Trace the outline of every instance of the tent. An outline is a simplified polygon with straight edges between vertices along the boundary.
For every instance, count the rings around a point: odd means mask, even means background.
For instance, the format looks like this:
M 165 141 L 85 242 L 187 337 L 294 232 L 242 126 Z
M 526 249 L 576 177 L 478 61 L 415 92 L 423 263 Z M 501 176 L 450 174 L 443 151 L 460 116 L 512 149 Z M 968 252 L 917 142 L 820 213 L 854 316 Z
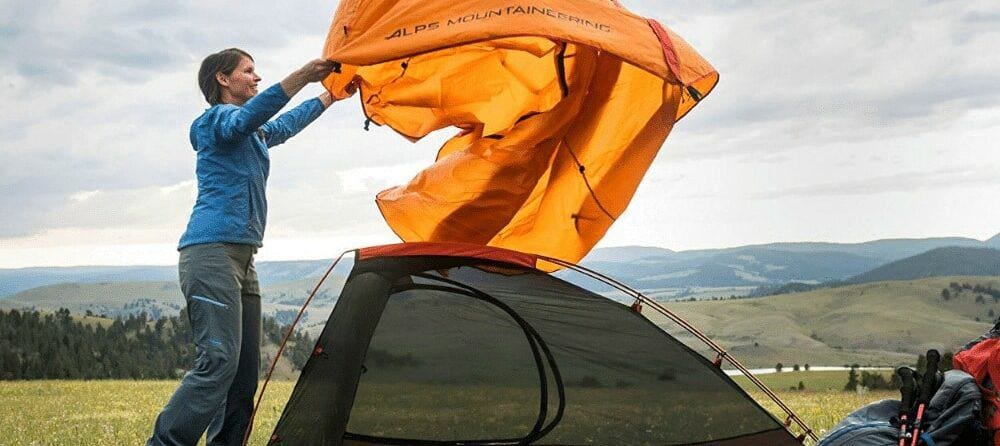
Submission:
M 343 96 L 344 87 L 357 76 L 361 79 L 359 96 L 368 122 L 387 126 L 413 141 L 444 128 L 462 129 L 439 150 L 435 161 L 407 184 L 385 190 L 377 195 L 377 204 L 390 228 L 404 241 L 467 242 L 542 254 L 570 261 L 579 261 L 603 236 L 628 205 L 641 180 L 674 125 L 715 88 L 719 76 L 715 69 L 679 36 L 656 21 L 635 15 L 613 0 L 342 0 L 330 28 L 323 57 L 343 63 L 342 69 L 323 83 L 335 96 Z
M 589 270 L 554 259 L 490 247 L 451 243 L 407 243 L 354 250 L 355 262 L 331 314 L 275 428 L 269 445 L 708 445 L 801 445 L 786 426 L 794 421 L 811 434 L 791 410 L 786 424 L 773 417 L 719 368 L 723 358 L 746 371 L 721 349 L 715 363 L 687 347 L 641 314 L 643 304 L 674 318 L 673 314 L 635 292 L 636 303 L 620 303 L 536 268 L 547 261 L 626 288 Z

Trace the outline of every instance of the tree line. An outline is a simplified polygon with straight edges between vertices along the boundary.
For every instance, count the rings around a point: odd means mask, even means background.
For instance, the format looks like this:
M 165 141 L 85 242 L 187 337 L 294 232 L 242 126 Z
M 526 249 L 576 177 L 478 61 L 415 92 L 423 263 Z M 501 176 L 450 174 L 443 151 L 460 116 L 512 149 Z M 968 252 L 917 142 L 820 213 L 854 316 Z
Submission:
M 976 303 L 985 303 L 984 294 L 990 296 L 994 303 L 1000 302 L 1000 290 L 993 289 L 991 285 L 984 286 L 980 284 L 971 285 L 968 283 L 951 282 L 948 288 L 943 288 L 941 292 L 942 299 L 946 301 L 959 296 L 964 289 L 976 293 Z
M 878 372 L 871 373 L 867 371 L 862 371 L 858 374 L 859 364 L 852 364 L 850 368 L 847 382 L 844 387 L 844 391 L 856 391 L 859 387 L 863 387 L 869 390 L 898 390 L 902 385 L 899 375 L 893 372 L 888 381 L 883 374 Z M 938 370 L 942 372 L 951 370 L 953 361 L 954 353 L 947 351 L 941 355 Z M 925 373 L 927 366 L 926 356 L 919 353 L 915 369 L 917 373 L 921 374 Z
M 195 353 L 191 338 L 192 334 L 186 310 L 182 309 L 180 315 L 151 319 L 144 313 L 108 320 L 74 318 L 66 308 L 52 313 L 44 313 L 36 311 L 0 310 L 0 380 L 55 379 L 177 379 L 194 364 Z M 291 336 L 282 356 L 288 358 L 295 370 L 300 370 L 311 354 L 314 343 L 308 334 L 297 332 Z M 262 322 L 262 342 L 278 344 L 288 329 L 272 318 L 264 316 Z M 265 369 L 270 365 L 262 361 L 261 368 Z

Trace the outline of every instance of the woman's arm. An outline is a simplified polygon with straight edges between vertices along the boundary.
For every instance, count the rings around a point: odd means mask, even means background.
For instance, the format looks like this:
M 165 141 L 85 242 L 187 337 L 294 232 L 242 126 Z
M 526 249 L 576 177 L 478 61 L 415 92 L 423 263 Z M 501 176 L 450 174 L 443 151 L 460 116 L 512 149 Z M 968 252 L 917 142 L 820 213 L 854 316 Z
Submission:
M 335 63 L 322 59 L 316 59 L 307 63 L 302 67 L 290 74 L 277 85 L 270 87 L 252 98 L 241 107 L 232 106 L 220 108 L 217 129 L 219 138 L 226 141 L 247 137 L 263 125 L 287 104 L 288 100 L 302 89 L 306 84 L 322 80 L 332 72 Z
M 283 143 L 296 134 L 321 115 L 326 107 L 318 97 L 304 102 L 293 109 L 280 115 L 279 117 L 261 126 L 261 130 L 263 134 L 264 141 L 269 148 Z
M 317 118 L 327 108 L 336 100 L 329 92 L 325 92 L 314 99 L 308 100 L 291 110 L 281 115 L 276 119 L 265 124 L 261 128 L 264 134 L 265 143 L 269 147 L 273 147 L 283 143 L 296 134 Z M 345 91 L 352 96 L 356 90 L 352 82 Z

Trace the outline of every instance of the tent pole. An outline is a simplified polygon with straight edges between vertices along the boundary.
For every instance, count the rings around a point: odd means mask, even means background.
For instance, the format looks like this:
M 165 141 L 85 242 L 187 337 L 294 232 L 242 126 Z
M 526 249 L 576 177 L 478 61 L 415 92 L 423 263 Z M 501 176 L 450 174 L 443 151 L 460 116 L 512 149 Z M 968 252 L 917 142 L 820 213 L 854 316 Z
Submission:
M 771 390 L 742 364 L 706 335 L 682 318 L 665 307 L 661 304 L 638 291 L 619 281 L 582 266 L 554 258 L 538 255 L 537 258 L 572 270 L 608 284 L 637 300 L 646 304 L 679 325 L 707 345 L 718 354 L 720 359 L 724 359 L 738 370 L 785 412 L 788 418 L 784 424 L 787 430 L 790 423 L 787 421 L 794 421 L 805 433 L 797 437 L 802 441 L 807 436 L 815 442 L 818 438 L 811 428 Z

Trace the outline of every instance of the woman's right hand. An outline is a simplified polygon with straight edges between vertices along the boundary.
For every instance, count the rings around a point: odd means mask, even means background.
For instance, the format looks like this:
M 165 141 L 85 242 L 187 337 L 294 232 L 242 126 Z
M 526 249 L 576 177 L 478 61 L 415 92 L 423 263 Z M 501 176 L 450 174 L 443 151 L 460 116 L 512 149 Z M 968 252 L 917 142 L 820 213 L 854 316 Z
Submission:
M 308 62 L 299 69 L 289 75 L 281 81 L 282 88 L 288 97 L 292 97 L 302 89 L 306 84 L 323 80 L 334 70 L 335 62 L 323 59 L 315 59 Z
M 335 62 L 323 59 L 315 59 L 308 62 L 301 68 L 298 71 L 308 84 L 309 83 L 321 81 L 327 77 L 333 70 L 335 66 Z

